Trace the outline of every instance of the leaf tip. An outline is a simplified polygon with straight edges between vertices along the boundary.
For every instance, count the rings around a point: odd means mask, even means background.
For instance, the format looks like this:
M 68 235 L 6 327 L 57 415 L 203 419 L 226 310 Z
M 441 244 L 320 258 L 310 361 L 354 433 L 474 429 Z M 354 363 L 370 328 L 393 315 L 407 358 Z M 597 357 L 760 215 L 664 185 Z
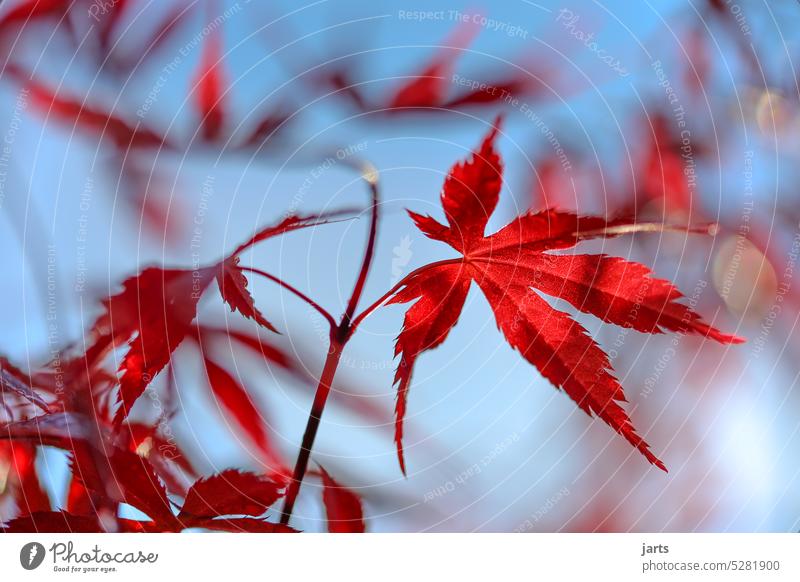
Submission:
M 492 125 L 493 125 L 495 132 L 499 131 L 501 128 L 504 121 L 505 117 L 504 113 L 498 113 L 495 117 Z
M 398 439 L 396 442 L 396 449 L 399 466 L 404 478 L 407 478 L 407 473 L 403 448 L 402 441 Z

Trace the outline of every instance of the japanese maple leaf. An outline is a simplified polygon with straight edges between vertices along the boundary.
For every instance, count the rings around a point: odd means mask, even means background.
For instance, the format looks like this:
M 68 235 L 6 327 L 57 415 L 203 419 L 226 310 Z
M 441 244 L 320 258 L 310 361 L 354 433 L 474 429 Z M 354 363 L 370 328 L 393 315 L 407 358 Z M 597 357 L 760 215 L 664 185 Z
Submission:
M 126 502 L 146 514 L 154 521 L 161 524 L 166 528 L 176 528 L 176 522 L 166 490 L 149 461 L 134 453 L 117 448 L 106 458 L 116 487 L 118 488 L 119 500 Z
M 255 244 L 269 238 L 296 230 L 323 224 L 335 217 L 350 211 L 336 211 L 323 214 L 306 216 L 290 215 L 274 225 L 261 229 L 218 263 L 195 269 L 165 269 L 152 266 L 125 281 L 121 292 L 104 300 L 105 313 L 99 317 L 93 328 L 97 345 L 109 344 L 115 347 L 127 342 L 129 348 L 118 367 L 121 375 L 118 399 L 120 405 L 115 416 L 115 422 L 118 426 L 129 413 L 132 406 L 155 376 L 159 374 L 169 362 L 173 352 L 194 329 L 199 299 L 213 280 L 217 281 L 224 301 L 234 310 L 271 330 L 275 330 L 255 306 L 254 301 L 248 290 L 242 269 L 238 265 L 238 255 Z
M 265 427 L 267 423 L 245 388 L 231 374 L 206 355 L 204 362 L 210 388 L 217 404 L 230 416 L 234 419 L 262 455 L 263 462 L 278 475 L 291 476 L 291 470 L 285 466 L 280 453 L 272 442 Z M 206 352 L 206 348 L 202 348 L 202 352 Z
M 129 348 L 118 368 L 122 374 L 118 399 L 121 405 L 116 414 L 115 421 L 118 425 L 128 415 L 130 408 L 143 392 L 152 379 L 167 365 L 173 352 L 192 330 L 192 326 L 201 294 L 214 278 L 215 269 L 208 267 L 194 271 L 181 269 L 164 269 L 152 267 L 123 282 L 123 291 L 105 300 L 106 312 L 95 325 L 96 332 L 113 336 L 115 345 L 127 340 Z
M 104 531 L 98 521 L 97 516 L 85 515 L 74 515 L 65 511 L 44 511 L 42 512 L 34 512 L 14 519 L 0 527 L 0 531 L 7 533 L 95 533 Z
M 178 532 L 187 528 L 199 528 L 222 531 L 266 533 L 292 533 L 297 531 L 287 526 L 268 522 L 261 518 L 247 516 L 260 515 L 283 494 L 275 483 L 259 475 L 230 470 L 196 481 L 190 488 L 180 514 L 174 517 L 164 490 L 156 476 L 146 462 L 133 455 L 118 466 L 117 474 L 122 495 L 121 500 L 150 515 L 150 521 L 139 521 L 117 518 L 114 525 L 121 532 Z M 54 532 L 65 533 L 106 531 L 110 523 L 101 523 L 90 504 L 84 511 L 58 511 L 40 510 L 32 511 L 0 526 L 0 532 Z M 113 465 L 118 463 L 116 451 L 109 460 Z M 225 515 L 244 515 L 245 517 L 220 517 Z
M 83 441 L 71 448 L 69 459 L 73 479 L 78 482 L 97 499 L 103 499 L 112 507 L 119 503 L 124 502 L 144 513 L 160 531 L 179 531 L 180 525 L 173 512 L 166 488 L 149 461 L 136 453 L 120 448 L 109 439 L 99 446 L 94 441 Z
M 130 148 L 145 149 L 156 149 L 169 146 L 167 139 L 155 131 L 147 128 L 139 122 L 133 123 L 122 118 L 112 111 L 108 111 L 101 106 L 91 105 L 87 101 L 64 95 L 34 78 L 20 67 L 11 64 L 4 70 L 8 75 L 17 80 L 29 91 L 32 105 L 49 119 L 53 118 L 57 121 L 72 126 L 76 130 L 86 133 L 91 136 L 109 140 L 118 148 L 125 150 Z
M 126 429 L 120 436 L 120 444 L 130 451 L 149 461 L 158 477 L 164 482 L 169 492 L 181 495 L 186 495 L 186 487 L 181 476 L 196 478 L 197 474 L 191 462 L 186 455 L 175 442 L 159 434 L 159 427 L 163 421 L 154 426 L 145 423 L 133 422 L 128 422 Z
M 471 106 L 488 105 L 502 101 L 507 96 L 528 93 L 535 88 L 530 72 L 524 76 L 515 71 L 503 75 L 493 81 L 486 79 L 473 85 L 471 80 L 466 89 L 450 95 L 453 83 L 453 75 L 458 59 L 471 44 L 479 29 L 476 18 L 459 24 L 442 43 L 438 51 L 421 67 L 412 74 L 403 77 L 403 82 L 378 99 L 372 99 L 362 92 L 363 84 L 356 81 L 352 74 L 362 63 L 351 55 L 344 59 L 332 59 L 332 61 L 343 61 L 324 68 L 318 79 L 324 86 L 333 88 L 335 94 L 348 100 L 357 110 L 386 114 L 396 114 L 409 111 L 424 111 L 433 112 L 443 109 L 459 109 Z
M 395 376 L 397 391 L 395 438 L 401 469 L 405 472 L 402 438 L 408 391 L 416 358 L 423 352 L 441 345 L 457 322 L 472 282 L 476 283 L 492 307 L 498 327 L 510 345 L 556 387 L 563 390 L 586 414 L 598 416 L 627 440 L 652 463 L 666 471 L 664 464 L 649 450 L 649 446 L 636 432 L 621 403 L 626 399 L 607 356 L 582 327 L 566 313 L 556 310 L 540 296 L 539 292 L 566 300 L 581 311 L 593 314 L 604 321 L 648 333 L 668 331 L 702 334 L 723 343 L 739 343 L 742 339 L 722 333 L 703 322 L 699 315 L 678 301 L 682 296 L 670 282 L 652 277 L 649 268 L 637 263 L 604 255 L 557 255 L 546 252 L 569 248 L 586 239 L 615 236 L 638 230 L 653 230 L 653 225 L 640 225 L 624 220 L 611 221 L 552 210 L 523 214 L 492 235 L 485 236 L 485 227 L 498 202 L 502 180 L 501 160 L 494 146 L 500 119 L 470 159 L 454 166 L 446 179 L 440 198 L 448 224 L 409 211 L 418 228 L 428 237 L 448 244 L 461 254 L 459 258 L 432 263 L 413 272 L 402 281 L 388 303 L 416 302 L 407 310 L 395 353 L 401 358 Z
M 260 325 L 274 332 L 278 331 L 264 317 L 254 304 L 254 300 L 247 287 L 248 282 L 246 277 L 239 266 L 239 256 L 234 256 L 221 263 L 222 272 L 217 278 L 220 293 L 224 300 L 230 307 L 232 311 L 237 311 L 246 318 L 253 319 Z
M 365 526 L 361 501 L 357 495 L 334 480 L 324 468 L 320 467 L 320 474 L 323 485 L 323 503 L 325 507 L 328 524 L 328 532 L 333 533 L 361 533 L 365 532 Z
M 245 473 L 230 469 L 213 476 L 196 481 L 189 489 L 179 516 L 180 519 L 190 520 L 198 518 L 212 518 L 229 515 L 260 516 L 282 496 L 281 485 L 266 477 L 252 473 Z
M 0 443 L 0 462 L 9 468 L 7 490 L 13 492 L 13 497 L 19 510 L 29 512 L 50 510 L 51 502 L 48 495 L 41 482 L 35 466 L 37 449 L 35 442 L 16 442 L 12 441 L 7 443 Z
M 443 44 L 443 49 L 417 76 L 413 77 L 401 87 L 396 92 L 389 100 L 389 107 L 393 109 L 411 107 L 436 107 L 442 104 L 445 100 L 450 82 L 449 77 L 457 59 L 461 52 L 467 48 L 475 36 L 479 28 L 471 21 L 462 24 L 456 28 L 448 39 Z

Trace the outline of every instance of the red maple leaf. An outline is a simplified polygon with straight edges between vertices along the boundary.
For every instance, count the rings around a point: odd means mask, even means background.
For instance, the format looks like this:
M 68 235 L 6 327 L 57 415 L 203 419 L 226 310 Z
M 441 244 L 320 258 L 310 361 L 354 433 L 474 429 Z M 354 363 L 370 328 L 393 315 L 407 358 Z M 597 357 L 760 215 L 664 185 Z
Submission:
M 7 443 L 0 443 L 0 462 L 9 468 L 7 486 L 6 490 L 12 492 L 18 509 L 26 513 L 50 510 L 51 502 L 36 470 L 36 442 L 16 442 L 12 441 Z
M 92 515 L 75 515 L 65 511 L 40 511 L 17 517 L 1 527 L 0 531 L 7 533 L 95 533 L 104 531 L 101 527 L 96 516 Z
M 268 238 L 300 229 L 322 224 L 350 211 L 336 211 L 328 213 L 301 217 L 292 215 L 271 226 L 259 230 L 247 241 L 218 263 L 195 269 L 165 269 L 154 267 L 146 269 L 125 281 L 121 292 L 104 300 L 105 313 L 99 317 L 93 328 L 96 339 L 95 345 L 119 346 L 127 341 L 129 348 L 118 368 L 121 375 L 118 399 L 120 406 L 116 413 L 115 422 L 118 426 L 129 413 L 131 407 L 155 376 L 159 374 L 169 362 L 173 352 L 193 330 L 199 300 L 212 281 L 217 280 L 225 302 L 233 309 L 274 331 L 255 306 L 237 259 L 239 254 L 255 244 Z
M 146 127 L 140 122 L 133 123 L 124 119 L 113 111 L 108 111 L 101 106 L 91 104 L 83 100 L 64 95 L 34 78 L 19 67 L 11 64 L 4 70 L 8 75 L 16 79 L 29 91 L 33 107 L 41 112 L 48 120 L 52 118 L 59 122 L 72 125 L 74 130 L 85 133 L 94 138 L 108 139 L 118 148 L 126 152 L 129 148 L 154 149 L 170 146 L 165 137 Z
M 190 488 L 178 518 L 210 518 L 235 515 L 260 516 L 282 496 L 281 486 L 271 479 L 252 473 L 244 473 L 233 469 L 229 469 L 213 476 L 196 481 Z
M 359 497 L 350 490 L 342 486 L 329 475 L 321 466 L 320 473 L 323 484 L 323 501 L 326 511 L 329 533 L 363 533 L 365 529 L 362 506 Z
M 239 256 L 234 256 L 221 263 L 222 273 L 217 276 L 218 285 L 221 295 L 232 311 L 237 311 L 247 318 L 255 320 L 258 324 L 274 332 L 278 331 L 264 317 L 256 307 L 252 296 L 247 288 L 248 280 L 239 266 Z
M 176 527 L 176 522 L 166 490 L 149 461 L 133 452 L 115 448 L 111 454 L 106 458 L 114 484 L 119 490 L 119 496 L 118 501 L 123 501 L 145 513 L 154 521 L 162 525 L 165 529 Z
M 246 390 L 230 373 L 206 356 L 203 360 L 211 390 L 215 399 L 228 415 L 234 419 L 262 455 L 263 462 L 277 475 L 290 475 L 291 471 L 285 465 L 280 454 L 269 437 L 266 429 L 267 423 Z
M 411 273 L 400 284 L 388 303 L 416 302 L 407 310 L 395 353 L 401 357 L 394 381 L 398 385 L 395 436 L 400 467 L 405 472 L 402 439 L 407 397 L 414 363 L 420 354 L 441 344 L 456 324 L 473 281 L 477 284 L 490 304 L 501 332 L 513 347 L 556 387 L 564 390 L 586 414 L 599 416 L 659 468 L 667 470 L 636 431 L 621 404 L 625 399 L 622 387 L 614 376 L 609 358 L 581 326 L 566 313 L 554 309 L 538 292 L 564 299 L 581 311 L 595 315 L 605 321 L 649 333 L 668 331 L 700 334 L 724 343 L 741 343 L 741 338 L 724 334 L 704 323 L 699 315 L 677 301 L 683 296 L 669 281 L 653 278 L 649 269 L 641 264 L 604 255 L 558 255 L 545 252 L 569 248 L 584 240 L 649 229 L 626 220 L 611 221 L 552 210 L 524 214 L 488 237 L 484 229 L 498 202 L 502 181 L 502 165 L 493 143 L 498 133 L 499 119 L 470 160 L 454 165 L 447 178 L 440 198 L 449 225 L 442 224 L 430 217 L 408 212 L 420 230 L 430 238 L 447 243 L 463 256 L 430 264 Z
M 168 363 L 172 353 L 191 331 L 201 293 L 214 278 L 215 270 L 211 268 L 193 270 L 149 268 L 124 282 L 122 292 L 109 298 L 105 302 L 107 313 L 99 319 L 94 330 L 113 335 L 116 344 L 129 340 L 129 348 L 119 367 L 122 374 L 118 399 L 121 405 L 116 414 L 115 420 L 118 424 L 128 415 L 130 408 L 152 380 Z
M 455 65 L 456 60 L 472 41 L 478 30 L 474 23 L 470 22 L 459 24 L 444 43 L 440 51 L 424 69 L 401 86 L 389 100 L 389 107 L 393 109 L 411 107 L 438 107 L 445 101 L 450 82 L 449 76 Z
M 359 111 L 387 114 L 394 114 L 411 111 L 418 112 L 435 112 L 444 109 L 461 109 L 471 106 L 483 106 L 498 103 L 514 95 L 531 94 L 539 85 L 532 80 L 533 76 L 550 77 L 544 70 L 532 76 L 531 71 L 537 69 L 532 65 L 525 66 L 526 74 L 521 74 L 522 67 L 517 67 L 511 72 L 495 78 L 478 81 L 465 79 L 456 84 L 468 87 L 450 96 L 454 80 L 453 73 L 460 57 L 465 53 L 479 31 L 476 18 L 472 18 L 458 24 L 442 42 L 435 54 L 411 74 L 402 76 L 402 82 L 380 98 L 373 99 L 363 92 L 363 83 L 357 82 L 352 72 L 361 68 L 360 60 L 351 55 L 346 58 L 332 59 L 324 68 L 322 74 L 316 76 L 314 81 L 334 90 L 334 94 L 347 100 Z

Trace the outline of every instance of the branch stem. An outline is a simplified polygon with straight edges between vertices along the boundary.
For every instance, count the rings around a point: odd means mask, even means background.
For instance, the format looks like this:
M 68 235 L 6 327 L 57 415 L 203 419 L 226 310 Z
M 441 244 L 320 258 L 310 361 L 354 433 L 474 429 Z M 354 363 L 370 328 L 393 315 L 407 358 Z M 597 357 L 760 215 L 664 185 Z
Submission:
M 290 284 L 275 276 L 265 271 L 256 268 L 244 266 L 240 266 L 240 270 L 251 272 L 266 278 L 274 282 L 299 298 L 318 312 L 322 317 L 326 319 L 332 328 L 336 326 L 333 316 L 326 310 L 305 294 Z
M 377 181 L 372 180 L 368 182 L 370 189 L 371 197 L 370 220 L 370 227 L 367 245 L 359 274 L 345 312 L 342 318 L 341 327 L 343 331 L 347 331 L 350 327 L 352 319 L 363 291 L 374 254 L 379 214 L 379 195 Z
M 330 349 L 323 369 L 309 416 L 291 481 L 288 486 L 280 523 L 284 525 L 288 524 L 307 469 L 311 453 L 324 409 L 340 359 L 344 345 L 340 342 L 335 333 L 332 333 Z
M 322 371 L 293 472 L 292 480 L 288 485 L 280 521 L 284 525 L 288 525 L 308 467 L 311 453 L 325 407 L 344 347 L 351 336 L 352 319 L 365 286 L 370 267 L 373 260 L 379 219 L 379 194 L 377 174 L 374 170 L 369 169 L 364 171 L 363 175 L 370 189 L 371 200 L 369 233 L 363 260 L 350 298 L 340 323 L 336 324 L 332 317 L 327 318 L 331 327 L 329 351 Z M 292 289 L 279 281 L 275 281 L 296 294 L 301 292 Z M 309 298 L 305 298 L 308 303 L 313 304 Z

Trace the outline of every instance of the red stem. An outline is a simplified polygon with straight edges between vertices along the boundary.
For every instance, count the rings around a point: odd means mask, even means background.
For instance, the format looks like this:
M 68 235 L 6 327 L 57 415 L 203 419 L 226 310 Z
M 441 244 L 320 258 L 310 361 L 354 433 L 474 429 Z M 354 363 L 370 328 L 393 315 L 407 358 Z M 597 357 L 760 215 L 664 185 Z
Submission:
M 343 316 L 340 326 L 343 332 L 349 331 L 352 319 L 365 285 L 368 273 L 374 254 L 374 250 L 376 239 L 379 214 L 379 196 L 376 180 L 368 180 L 371 193 L 371 206 L 370 229 L 368 241 L 359 275 L 346 310 Z
M 288 525 L 303 480 L 307 470 L 311 452 L 324 409 L 339 362 L 343 347 L 336 334 L 332 332 L 330 349 L 322 372 L 308 420 L 293 473 L 292 480 L 289 484 L 281 517 L 281 524 Z
M 280 286 L 293 294 L 305 302 L 319 313 L 323 317 L 327 320 L 332 329 L 337 325 L 330 313 L 309 297 L 295 287 L 279 278 L 265 271 L 256 268 L 244 266 L 240 266 L 240 270 L 248 271 L 266 278 L 276 283 Z
M 354 288 L 341 321 L 338 325 L 331 321 L 330 347 L 315 395 L 294 469 L 292 479 L 287 489 L 284 506 L 282 511 L 280 523 L 284 525 L 288 524 L 308 467 L 312 449 L 343 349 L 351 335 L 352 319 L 363 291 L 374 254 L 379 214 L 379 194 L 376 178 L 365 174 L 365 178 L 369 185 L 371 194 L 370 226 L 368 240 L 363 259 Z

